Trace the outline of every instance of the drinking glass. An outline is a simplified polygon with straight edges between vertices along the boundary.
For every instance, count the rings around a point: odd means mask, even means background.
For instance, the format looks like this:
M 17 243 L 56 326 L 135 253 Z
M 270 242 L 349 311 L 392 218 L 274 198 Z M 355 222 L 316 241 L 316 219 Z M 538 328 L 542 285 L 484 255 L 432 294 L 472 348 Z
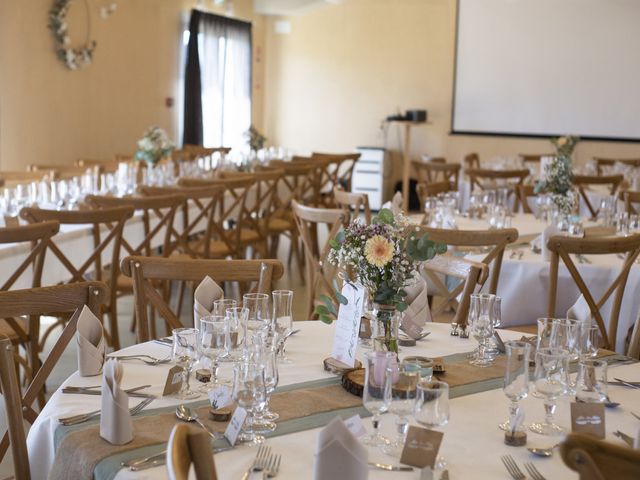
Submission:
M 446 382 L 421 380 L 417 386 L 417 397 L 414 409 L 414 419 L 420 424 L 432 429 L 436 427 L 447 425 L 450 416 L 449 403 L 449 386 Z M 446 463 L 443 457 L 438 455 L 435 464 L 434 470 L 442 471 L 445 467 Z
M 373 432 L 362 440 L 366 445 L 378 447 L 389 444 L 389 440 L 380 434 L 379 429 L 381 414 L 387 412 L 391 399 L 392 370 L 395 364 L 397 369 L 395 352 L 388 352 L 374 351 L 365 353 L 365 382 L 363 392 L 363 405 L 373 416 L 372 420 Z
M 602 336 L 598 325 L 583 326 L 583 338 L 582 355 L 589 357 L 596 357 L 600 348 L 603 348 L 604 344 Z
M 493 336 L 493 304 L 495 296 L 491 294 L 471 294 L 471 302 L 473 306 L 470 310 L 469 315 L 469 324 L 470 334 L 479 342 L 477 355 L 470 362 L 470 364 L 481 367 L 486 367 L 491 365 L 494 359 L 487 353 L 487 340 Z
M 615 218 L 614 222 L 616 227 L 616 236 L 629 236 L 630 232 L 629 225 L 629 214 L 626 212 L 619 212 L 615 214 Z
M 421 366 L 418 362 L 406 361 L 399 365 L 397 375 L 394 371 L 391 377 L 392 384 L 391 389 L 391 401 L 389 407 L 389 411 L 397 416 L 396 422 L 397 432 L 396 439 L 391 441 L 388 445 L 383 446 L 383 451 L 390 455 L 398 457 L 401 455 L 407 435 L 409 424 L 408 418 L 413 412 L 415 405 L 417 394 L 417 385 L 421 378 Z
M 243 357 L 243 349 L 245 342 L 246 325 L 249 311 L 245 308 L 241 307 L 234 307 L 226 309 L 225 315 L 229 321 L 229 334 L 230 338 L 229 351 L 229 355 L 224 359 L 231 361 L 240 361 Z
M 550 347 L 565 350 L 569 353 L 569 361 L 577 361 L 580 355 L 580 343 L 582 322 L 575 319 L 554 319 L 552 323 Z
M 242 442 L 249 445 L 256 445 L 264 442 L 264 437 L 257 434 L 253 425 L 255 416 L 259 411 L 263 409 L 266 401 L 266 388 L 264 380 L 264 367 L 261 363 L 255 362 L 243 362 L 234 365 L 234 384 L 232 392 L 232 397 L 240 407 L 244 408 L 247 412 L 247 416 L 243 426 L 242 431 L 238 438 Z
M 264 337 L 271 327 L 269 303 L 269 295 L 260 293 L 243 294 L 243 305 L 248 311 L 244 334 L 245 348 L 253 344 L 262 344 L 264 341 Z
M 501 429 L 507 431 L 511 430 L 511 423 L 510 419 L 516 419 L 520 409 L 519 402 L 527 397 L 529 389 L 529 362 L 531 346 L 528 342 L 514 341 L 505 342 L 506 358 L 506 368 L 504 380 L 503 392 L 511 402 L 510 409 L 509 419 L 500 425 Z
M 536 351 L 534 377 L 534 386 L 539 395 L 543 397 L 545 410 L 545 421 L 534 423 L 529 427 L 531 431 L 544 435 L 557 435 L 565 433 L 565 429 L 557 424 L 553 423 L 553 418 L 556 408 L 556 400 L 565 393 L 567 387 L 566 382 L 567 378 L 566 371 L 567 364 L 566 360 L 568 353 L 563 350 L 552 348 L 543 348 Z
M 276 424 L 273 422 L 279 418 L 279 414 L 270 411 L 269 406 L 270 396 L 275 390 L 279 382 L 277 348 L 273 345 L 268 347 L 258 347 L 259 351 L 257 357 L 264 368 L 264 380 L 266 392 L 266 396 L 264 408 L 257 413 L 254 422 L 254 428 L 260 432 L 273 432 L 276 428 Z
M 607 373 L 608 365 L 606 361 L 590 359 L 582 359 L 579 363 L 576 384 L 576 400 L 582 402 L 599 403 L 603 403 L 607 401 Z
M 198 334 L 198 330 L 194 328 L 180 328 L 172 330 L 173 338 L 173 346 L 172 353 L 175 364 L 183 368 L 183 381 L 177 397 L 183 400 L 196 397 L 200 394 L 190 389 L 190 377 L 193 366 L 197 360 Z
M 228 309 L 237 307 L 237 301 L 233 299 L 222 299 L 214 301 L 213 306 L 213 315 L 225 315 L 227 310 Z
M 552 329 L 554 318 L 537 318 L 537 328 L 536 349 L 547 348 L 551 347 Z
M 487 340 L 487 354 L 494 358 L 500 353 L 497 343 L 495 339 L 495 329 L 501 327 L 501 297 L 496 295 L 495 294 L 494 299 L 492 313 L 492 322 L 494 330 L 494 335 Z
M 200 354 L 209 361 L 210 365 L 211 376 L 210 381 L 200 387 L 200 391 L 205 393 L 217 387 L 219 383 L 217 376 L 218 372 L 219 361 L 228 355 L 230 339 L 229 334 L 229 321 L 223 315 L 212 315 L 201 318 L 199 327 L 200 341 Z
M 277 348 L 280 362 L 288 363 L 292 362 L 285 356 L 285 346 L 286 336 L 292 331 L 293 319 L 292 311 L 293 291 L 289 290 L 276 290 L 272 292 L 273 313 L 272 318 L 274 331 L 277 335 Z

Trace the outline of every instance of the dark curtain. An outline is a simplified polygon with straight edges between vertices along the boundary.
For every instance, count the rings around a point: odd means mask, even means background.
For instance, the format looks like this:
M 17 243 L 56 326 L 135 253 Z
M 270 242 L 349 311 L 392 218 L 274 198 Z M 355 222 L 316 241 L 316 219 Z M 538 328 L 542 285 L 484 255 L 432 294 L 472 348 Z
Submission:
M 192 10 L 189 26 L 189 40 L 187 50 L 185 81 L 184 108 L 184 117 L 183 144 L 203 145 L 203 140 L 202 104 L 201 93 L 201 74 L 199 57 L 198 38 L 200 21 L 203 13 L 196 10 Z

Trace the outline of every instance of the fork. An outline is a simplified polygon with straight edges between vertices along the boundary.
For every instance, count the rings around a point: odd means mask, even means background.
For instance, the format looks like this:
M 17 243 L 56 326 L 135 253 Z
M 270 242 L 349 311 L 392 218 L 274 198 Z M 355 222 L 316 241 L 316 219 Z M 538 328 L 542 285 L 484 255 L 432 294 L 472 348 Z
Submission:
M 101 410 L 97 410 L 92 412 L 87 413 L 58 419 L 60 423 L 66 426 L 70 426 L 85 422 L 86 421 L 97 416 L 101 414 Z M 132 415 L 135 415 L 152 402 L 156 397 L 149 397 L 144 400 L 137 405 L 129 409 L 129 413 Z
M 267 478 L 272 478 L 276 477 L 279 471 L 280 464 L 281 460 L 281 455 L 277 454 L 272 454 L 269 459 L 263 471 Z
M 517 465 L 514 459 L 509 455 L 505 455 L 500 458 L 508 472 L 514 480 L 526 480 L 526 476 L 525 476 Z
M 525 468 L 533 480 L 546 480 L 545 478 L 539 471 L 535 466 L 534 464 L 529 462 L 530 463 L 524 463 Z
M 112 359 L 125 360 L 139 360 L 148 365 L 156 366 L 155 365 L 167 363 L 171 361 L 171 357 L 169 356 L 163 359 L 161 359 L 151 356 L 142 354 L 140 355 L 112 356 L 108 357 Z
M 264 470 L 266 463 L 269 458 L 270 454 L 270 448 L 262 444 L 259 448 L 255 458 L 253 462 L 249 468 L 245 472 L 241 480 L 248 480 L 251 473 L 256 472 L 260 472 Z

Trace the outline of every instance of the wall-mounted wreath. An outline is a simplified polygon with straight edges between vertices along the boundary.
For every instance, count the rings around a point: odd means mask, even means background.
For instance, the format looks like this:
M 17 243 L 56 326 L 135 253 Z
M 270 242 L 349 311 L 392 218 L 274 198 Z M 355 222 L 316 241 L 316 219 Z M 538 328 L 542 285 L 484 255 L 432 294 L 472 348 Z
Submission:
M 66 16 L 74 0 L 55 0 L 49 14 L 49 22 L 48 26 L 55 38 L 55 49 L 58 57 L 69 69 L 74 70 L 86 66 L 92 62 L 93 53 L 96 47 L 96 41 L 90 40 L 91 28 L 91 22 L 89 8 L 86 0 L 84 0 L 86 10 L 87 26 L 87 36 L 84 46 L 80 48 L 70 48 L 71 40 L 68 33 L 68 26 L 66 20 Z

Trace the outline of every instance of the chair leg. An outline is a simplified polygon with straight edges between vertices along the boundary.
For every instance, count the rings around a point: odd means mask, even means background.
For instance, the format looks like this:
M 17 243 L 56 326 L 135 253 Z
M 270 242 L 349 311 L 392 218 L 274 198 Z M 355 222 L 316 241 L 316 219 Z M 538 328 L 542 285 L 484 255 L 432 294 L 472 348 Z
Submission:
M 119 335 L 118 325 L 117 308 L 116 300 L 114 297 L 108 311 L 111 340 L 113 349 L 116 351 L 120 350 Z
M 179 283 L 178 300 L 176 312 L 177 316 L 180 317 L 182 309 L 185 290 L 185 281 L 180 281 Z
M 277 235 L 273 235 L 270 237 L 271 243 L 269 253 L 269 258 L 273 258 L 273 259 L 277 258 L 279 244 L 280 234 L 275 234 Z

